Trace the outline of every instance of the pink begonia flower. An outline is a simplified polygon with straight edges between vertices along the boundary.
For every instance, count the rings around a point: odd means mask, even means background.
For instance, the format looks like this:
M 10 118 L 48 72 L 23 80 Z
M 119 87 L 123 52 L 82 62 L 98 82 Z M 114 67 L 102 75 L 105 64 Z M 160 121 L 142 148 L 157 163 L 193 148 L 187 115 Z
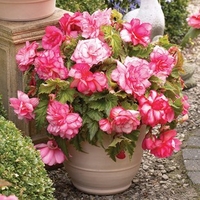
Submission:
M 82 119 L 78 113 L 72 113 L 70 110 L 68 105 L 67 104 L 63 104 L 55 100 L 54 100 L 50 102 L 47 109 L 47 114 L 46 118 L 49 123 L 48 128 L 47 126 L 47 131 L 52 134 L 56 136 L 61 136 L 59 137 L 70 139 L 77 135 L 80 127 L 82 126 Z
M 46 143 L 48 144 L 42 143 L 35 145 L 35 147 L 40 153 L 42 161 L 46 164 L 50 166 L 57 164 L 60 164 L 64 162 L 66 158 L 64 154 L 60 148 L 58 146 L 55 140 L 50 140 Z
M 57 46 L 60 46 L 65 38 L 65 37 L 62 32 L 61 30 L 54 26 L 47 26 L 45 30 L 45 34 L 42 39 L 42 47 L 45 49 L 51 49 Z
M 150 152 L 151 153 L 157 157 L 161 158 L 165 158 L 171 156 L 173 152 L 176 152 L 180 150 L 181 141 L 179 139 L 175 138 L 176 134 L 177 134 L 175 130 L 168 130 L 163 132 L 162 132 L 158 139 L 155 135 L 147 134 L 145 137 L 142 144 L 142 148 L 145 150 L 149 150 Z
M 17 94 L 18 98 L 11 98 L 9 99 L 10 103 L 10 106 L 14 108 L 14 112 L 18 115 L 18 119 L 22 119 L 31 120 L 35 118 L 35 114 L 33 112 L 35 108 L 39 103 L 39 99 L 37 98 L 29 98 L 27 94 L 26 94 L 21 91 L 17 91 Z
M 96 20 L 87 12 L 83 12 L 83 18 L 81 20 L 81 28 L 83 32 L 82 33 L 82 37 L 87 38 L 95 38 L 99 36 L 100 32 L 100 30 Z
M 86 63 L 91 66 L 105 60 L 106 59 L 111 55 L 111 51 L 109 46 L 105 43 L 104 43 L 97 38 L 93 38 L 95 39 L 81 40 L 80 39 L 73 54 L 71 57 L 72 60 L 77 63 Z
M 112 10 L 110 7 L 109 9 L 99 10 L 95 11 L 92 15 L 92 17 L 96 20 L 99 27 L 105 25 L 111 25 L 111 14 Z M 99 20 L 100 19 L 102 20 Z
M 106 25 L 110 25 L 111 23 L 111 9 L 106 9 L 102 11 L 100 10 L 95 11 L 91 16 L 88 12 L 83 12 L 83 17 L 81 21 L 81 28 L 83 31 L 82 36 L 85 38 L 93 38 L 98 37 L 102 34 L 100 34 L 100 30 L 101 26 Z M 99 20 L 100 19 L 102 20 Z
M 168 77 L 172 70 L 175 65 L 176 61 L 174 57 L 165 49 L 163 47 L 155 46 L 151 54 L 150 55 L 150 66 L 153 71 L 153 75 L 157 76 L 159 78 L 165 82 L 167 77 Z
M 189 108 L 190 106 L 188 102 L 188 98 L 185 94 L 182 98 L 183 108 L 182 114 L 184 115 L 188 114 Z
M 146 97 L 143 96 L 139 98 L 139 108 L 141 115 L 143 125 L 144 124 L 149 125 L 153 127 L 159 124 L 165 124 L 165 123 L 173 121 L 174 117 L 174 112 L 172 108 L 170 106 L 167 98 L 162 94 L 160 94 L 153 90 L 151 90 L 149 95 L 150 96 Z
M 108 133 L 109 134 L 113 133 L 112 132 L 112 129 L 111 124 L 109 120 L 110 119 L 101 119 L 99 122 L 99 126 L 101 130 Z
M 0 195 L 0 200 L 18 200 L 18 197 L 14 196 L 16 195 L 5 196 L 1 194 Z
M 60 78 L 61 79 L 66 79 L 68 76 L 68 69 L 64 66 L 64 62 L 60 54 L 60 52 L 59 48 L 54 48 L 50 50 L 46 50 L 42 52 L 38 53 L 38 55 L 35 59 L 35 70 L 39 77 L 39 78 L 44 80 Z
M 100 129 L 107 132 L 109 134 L 112 132 L 120 133 L 124 133 L 128 134 L 137 129 L 139 124 L 140 124 L 139 116 L 139 112 L 134 110 L 126 110 L 121 107 L 115 107 L 111 109 L 109 119 L 108 117 L 108 121 L 105 119 L 100 120 L 99 123 Z
M 99 93 L 108 87 L 107 80 L 107 79 L 104 73 L 96 72 L 97 73 L 93 73 L 90 71 L 90 66 L 87 64 L 76 64 L 70 69 L 69 74 L 69 76 L 73 77 L 74 79 L 71 84 L 70 87 L 75 88 L 73 87 L 77 87 L 77 90 L 82 93 L 85 94 L 91 94 L 98 91 Z
M 150 69 L 149 64 L 146 60 L 135 57 L 126 57 L 126 58 L 123 65 L 121 62 L 117 61 L 117 68 L 111 72 L 111 78 L 118 83 L 118 84 L 126 93 L 134 95 L 140 96 L 144 94 L 146 90 L 151 84 L 148 79 L 151 77 L 152 73 Z
M 121 38 L 126 42 L 132 42 L 134 46 L 140 44 L 144 46 L 145 47 L 149 44 L 150 40 L 150 36 L 152 27 L 151 24 L 147 23 L 140 23 L 140 21 L 139 19 L 135 19 L 133 18 L 130 22 L 126 22 L 123 24 L 123 28 L 120 33 Z
M 67 34 L 65 35 L 75 38 L 79 37 L 77 36 L 82 33 L 81 25 L 82 13 L 78 12 L 76 12 L 73 14 L 65 13 L 63 17 L 59 20 L 59 25 L 60 23 L 61 28 L 64 32 L 64 34 Z
M 33 63 L 35 59 L 38 46 L 38 43 L 34 42 L 30 43 L 27 41 L 25 46 L 19 50 L 17 54 L 16 55 L 16 61 L 18 65 L 19 70 L 25 72 L 23 71 L 27 71 Z
M 187 18 L 188 25 L 196 29 L 200 29 L 200 9 L 199 12 L 190 16 L 191 17 Z

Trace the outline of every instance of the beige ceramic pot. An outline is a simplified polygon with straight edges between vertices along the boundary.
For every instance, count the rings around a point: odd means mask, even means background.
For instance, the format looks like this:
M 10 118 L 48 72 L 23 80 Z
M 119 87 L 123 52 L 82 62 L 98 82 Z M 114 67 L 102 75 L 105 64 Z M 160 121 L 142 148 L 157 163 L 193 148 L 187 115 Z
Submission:
M 36 20 L 48 17 L 54 13 L 55 9 L 56 0 L 0 0 L 0 20 L 15 21 L 29 21 Z
M 115 194 L 124 191 L 129 188 L 134 177 L 138 171 L 140 166 L 143 153 L 141 146 L 142 141 L 145 135 L 145 126 L 142 126 L 141 131 L 139 138 L 137 142 L 135 151 L 131 160 L 130 160 L 128 156 L 124 159 L 117 159 L 117 162 L 115 162 L 108 156 L 106 154 L 103 148 L 90 145 L 91 144 L 85 143 L 83 146 L 83 150 L 89 153 L 84 153 L 77 151 L 71 146 L 69 150 L 72 157 L 70 160 L 65 163 L 65 167 L 68 173 L 71 178 L 73 185 L 78 189 L 82 191 L 90 194 L 105 195 Z

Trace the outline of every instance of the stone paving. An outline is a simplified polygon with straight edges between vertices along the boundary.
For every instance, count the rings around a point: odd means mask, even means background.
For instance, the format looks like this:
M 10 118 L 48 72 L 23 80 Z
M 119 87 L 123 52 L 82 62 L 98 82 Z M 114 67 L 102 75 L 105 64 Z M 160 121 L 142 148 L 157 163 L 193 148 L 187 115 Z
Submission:
M 200 184 L 200 129 L 199 129 L 192 131 L 187 141 L 186 142 L 185 147 L 182 151 L 182 153 L 186 170 L 189 177 L 194 184 Z

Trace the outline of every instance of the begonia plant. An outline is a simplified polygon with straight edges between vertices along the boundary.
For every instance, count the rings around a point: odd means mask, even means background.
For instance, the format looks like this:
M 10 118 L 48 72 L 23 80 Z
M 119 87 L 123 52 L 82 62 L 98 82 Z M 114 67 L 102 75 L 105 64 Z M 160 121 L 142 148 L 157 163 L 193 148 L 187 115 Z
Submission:
M 122 21 L 122 15 L 115 10 L 108 9 L 95 11 L 92 15 L 86 12 L 65 13 L 59 21 L 59 26 L 47 26 L 40 46 L 37 42 L 28 42 L 17 54 L 16 58 L 19 70 L 24 74 L 25 86 L 25 91 L 18 91 L 18 98 L 10 98 L 10 103 L 19 119 L 35 120 L 38 129 L 46 127 L 49 142 L 35 145 L 40 152 L 45 164 L 52 165 L 62 162 L 72 156 L 67 148 L 69 144 L 74 146 L 77 150 L 82 151 L 82 142 L 86 141 L 93 145 L 102 145 L 105 151 L 113 160 L 122 159 L 127 156 L 131 157 L 142 125 L 146 125 L 146 135 L 142 144 L 143 149 L 148 151 L 158 157 L 163 158 L 168 157 L 180 149 L 181 141 L 177 138 L 176 125 L 187 117 L 188 109 L 187 97 L 182 94 L 184 83 L 180 75 L 183 71 L 182 66 L 182 57 L 178 46 L 170 44 L 166 36 L 155 42 L 150 42 L 151 25 L 147 23 L 141 23 L 139 19 L 133 19 L 130 23 Z M 107 148 L 103 146 L 104 135 L 109 135 L 113 140 Z

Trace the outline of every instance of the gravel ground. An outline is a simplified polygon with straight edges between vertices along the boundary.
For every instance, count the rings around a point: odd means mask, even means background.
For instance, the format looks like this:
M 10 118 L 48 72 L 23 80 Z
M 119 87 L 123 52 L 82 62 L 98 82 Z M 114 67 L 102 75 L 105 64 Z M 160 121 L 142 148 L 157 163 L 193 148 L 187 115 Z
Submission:
M 62 167 L 54 170 L 49 170 L 49 177 L 53 180 L 55 189 L 56 189 L 55 194 L 56 199 L 61 200 L 200 200 L 200 186 L 193 185 L 187 175 L 184 165 L 181 151 L 180 151 L 169 159 L 158 159 L 145 152 L 143 158 L 141 166 L 138 173 L 134 179 L 130 188 L 126 191 L 119 194 L 107 196 L 101 196 L 85 194 L 73 187 L 66 172 Z M 189 120 L 177 128 L 179 134 L 179 138 L 183 141 L 182 147 L 184 148 L 184 142 L 188 137 L 192 130 L 200 129 L 200 100 L 199 102 L 200 94 L 200 67 L 199 67 L 197 67 L 194 76 L 198 86 L 185 90 L 184 92 L 189 98 L 190 107 L 189 116 L 190 116 Z M 186 49 L 184 51 L 185 58 L 198 66 L 200 66 L 200 36 L 195 41 L 193 46 Z M 200 7 L 200 0 L 192 0 L 188 8 L 191 13 L 198 11 Z

